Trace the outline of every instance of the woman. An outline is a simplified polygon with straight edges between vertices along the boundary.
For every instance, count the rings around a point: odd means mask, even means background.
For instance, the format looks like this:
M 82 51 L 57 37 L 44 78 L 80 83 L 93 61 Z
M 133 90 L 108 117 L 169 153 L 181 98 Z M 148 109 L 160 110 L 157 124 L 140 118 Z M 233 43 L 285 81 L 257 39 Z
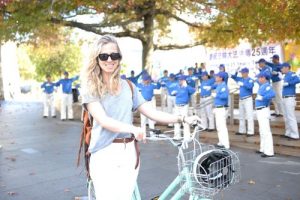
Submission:
M 145 139 L 145 131 L 139 127 L 132 125 L 133 118 L 132 114 L 132 110 L 136 110 L 153 120 L 165 123 L 185 122 L 190 123 L 200 118 L 195 116 L 184 119 L 183 117 L 172 115 L 154 110 L 150 104 L 146 102 L 133 84 L 133 92 L 126 80 L 120 79 L 120 63 L 122 56 L 120 49 L 116 40 L 113 36 L 105 35 L 97 41 L 94 48 L 91 53 L 88 65 L 83 70 L 83 105 L 93 117 L 94 121 L 89 151 L 91 153 L 90 162 L 90 175 L 93 181 L 97 200 L 105 199 L 110 200 L 130 200 L 132 196 L 138 173 L 139 168 L 135 144 L 133 137 L 140 141 Z

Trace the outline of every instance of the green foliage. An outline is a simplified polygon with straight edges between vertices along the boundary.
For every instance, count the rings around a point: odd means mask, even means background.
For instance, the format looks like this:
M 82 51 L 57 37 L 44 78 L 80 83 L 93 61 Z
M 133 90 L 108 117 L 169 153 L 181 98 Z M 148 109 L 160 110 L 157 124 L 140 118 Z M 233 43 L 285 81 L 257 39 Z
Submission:
M 46 40 L 55 43 L 59 37 L 59 31 L 62 26 L 67 27 L 78 28 L 101 35 L 110 33 L 120 37 L 132 37 L 140 40 L 143 44 L 143 64 L 149 66 L 149 56 L 144 54 L 150 54 L 155 49 L 185 48 L 194 45 L 204 44 L 208 46 L 227 47 L 234 46 L 242 39 L 247 40 L 254 45 L 258 45 L 264 42 L 291 41 L 300 42 L 300 7 L 299 0 L 262 0 L 258 1 L 250 0 L 196 0 L 192 1 L 180 0 L 81 0 L 72 1 L 60 0 L 43 1 L 37 0 L 29 1 L 21 0 L 17 1 L 9 0 L 2 0 L 0 4 L 0 40 L 14 40 L 22 42 L 33 42 L 37 44 L 41 41 Z M 169 37 L 171 21 L 185 23 L 191 30 L 191 45 L 163 44 L 163 39 Z M 58 58 L 51 60 L 56 65 L 62 64 L 66 66 L 70 65 L 57 53 Z M 95 17 L 84 21 L 75 19 L 83 16 Z M 48 64 L 50 72 L 52 70 Z
M 32 78 L 32 77 L 38 81 L 44 81 L 47 74 L 51 75 L 53 80 L 59 79 L 64 71 L 68 71 L 72 75 L 76 75 L 79 73 L 82 62 L 82 56 L 81 49 L 80 45 L 69 39 L 70 35 L 70 32 L 65 30 L 61 30 L 58 35 L 52 37 L 48 37 L 48 40 L 39 38 L 35 43 L 23 44 L 21 49 L 25 50 L 29 56 L 31 63 L 28 60 L 24 54 L 19 54 L 19 60 L 21 76 L 25 79 Z M 32 64 L 35 68 L 34 72 L 33 72 Z
M 20 78 L 23 80 L 31 80 L 35 79 L 36 75 L 35 68 L 34 64 L 32 63 L 27 53 L 25 45 L 21 45 L 17 50 L 18 65 L 19 65 Z
M 37 38 L 42 34 L 48 33 L 54 34 L 57 30 L 57 26 L 67 26 L 76 27 L 86 30 L 95 32 L 99 34 L 106 33 L 102 28 L 113 27 L 120 27 L 117 29 L 108 31 L 120 36 L 128 36 L 143 40 L 147 24 L 143 24 L 146 16 L 153 14 L 153 20 L 156 22 L 154 27 L 159 37 L 166 37 L 169 32 L 170 20 L 171 19 L 183 22 L 190 26 L 191 30 L 198 40 L 205 40 L 209 46 L 226 46 L 238 43 L 240 39 L 247 39 L 252 43 L 256 44 L 266 41 L 282 41 L 288 39 L 300 41 L 300 5 L 298 0 L 262 0 L 258 1 L 238 0 L 218 0 L 210 1 L 198 0 L 194 1 L 176 0 L 117 0 L 113 1 L 107 0 L 96 1 L 92 0 L 62 1 L 40 1 L 36 0 L 28 2 L 23 0 L 19 1 L 5 0 L 0 6 L 0 10 L 2 14 L 0 18 L 0 36 L 2 40 L 12 39 L 21 40 L 27 40 L 30 38 Z M 92 25 L 88 23 L 78 24 L 70 24 L 70 16 L 81 16 L 88 14 L 92 15 L 101 14 L 102 20 Z M 189 16 L 187 21 L 186 16 Z
M 262 0 L 258 1 L 238 0 L 216 0 L 207 7 L 211 10 L 217 10 L 218 13 L 207 27 L 194 28 L 193 31 L 198 34 L 198 38 L 204 38 L 208 41 L 206 45 L 213 46 L 229 46 L 237 44 L 240 39 L 245 39 L 254 45 L 259 45 L 264 42 L 278 42 L 290 40 L 300 42 L 300 31 L 299 27 L 300 23 L 300 5 L 298 0 Z
M 59 79 L 64 71 L 68 71 L 71 75 L 78 74 L 81 66 L 82 60 L 80 49 L 77 45 L 70 43 L 66 43 L 56 46 L 49 47 L 41 46 L 37 47 L 29 46 L 28 51 L 30 58 L 36 67 L 36 80 L 40 81 L 45 80 L 45 75 L 50 74 L 53 80 Z

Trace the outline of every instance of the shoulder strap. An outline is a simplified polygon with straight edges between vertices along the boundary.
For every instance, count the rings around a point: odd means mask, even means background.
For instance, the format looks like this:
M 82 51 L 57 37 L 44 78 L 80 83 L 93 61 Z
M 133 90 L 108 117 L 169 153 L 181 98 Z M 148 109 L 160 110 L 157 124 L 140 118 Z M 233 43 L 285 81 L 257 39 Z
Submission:
M 131 90 L 132 96 L 132 100 L 133 98 L 134 93 L 133 95 L 134 92 L 133 91 L 133 86 L 131 81 L 127 79 L 126 80 Z

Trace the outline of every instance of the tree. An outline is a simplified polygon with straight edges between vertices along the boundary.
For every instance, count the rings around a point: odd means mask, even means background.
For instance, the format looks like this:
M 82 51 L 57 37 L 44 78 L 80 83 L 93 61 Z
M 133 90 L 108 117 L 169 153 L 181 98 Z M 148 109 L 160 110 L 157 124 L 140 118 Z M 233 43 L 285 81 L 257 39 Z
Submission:
M 206 45 L 215 46 L 230 46 L 238 44 L 241 38 L 242 39 L 248 40 L 253 46 L 260 45 L 264 42 L 279 42 L 294 41 L 298 43 L 300 42 L 300 5 L 298 0 L 261 0 L 257 1 L 239 0 L 217 0 L 211 1 L 205 5 L 210 12 L 214 9 L 218 13 L 210 22 L 209 29 L 202 29 L 202 31 L 196 31 L 199 37 L 205 37 L 207 42 Z
M 163 45 L 154 42 L 154 37 L 159 38 L 166 35 L 170 29 L 170 19 L 186 22 L 178 16 L 182 10 L 197 10 L 195 6 L 188 1 L 166 0 L 168 1 L 141 0 L 131 1 L 118 0 L 113 2 L 108 0 L 100 1 L 85 0 L 77 1 L 40 1 L 36 0 L 29 3 L 26 1 L 11 1 L 7 0 L 7 3 L 2 5 L 2 19 L 0 25 L 1 30 L 0 34 L 3 40 L 13 39 L 21 41 L 32 39 L 40 38 L 44 36 L 45 30 L 55 32 L 57 26 L 75 27 L 101 35 L 106 34 L 113 34 L 118 37 L 130 37 L 135 38 L 141 41 L 143 48 L 143 66 L 149 69 L 151 66 L 151 58 L 152 54 L 155 49 L 164 49 L 185 48 L 201 44 L 202 42 L 193 41 L 192 43 L 184 45 L 171 44 L 167 45 Z M 99 19 L 92 23 L 81 22 L 77 18 L 84 15 L 97 16 Z
M 92 32 L 100 35 L 107 34 L 113 34 L 119 37 L 131 37 L 141 41 L 143 48 L 143 66 L 147 69 L 151 69 L 151 57 L 153 52 L 157 49 L 164 50 L 189 47 L 203 44 L 213 46 L 231 46 L 237 44 L 240 39 L 246 39 L 255 44 L 258 44 L 265 41 L 281 41 L 289 39 L 299 41 L 300 29 L 299 31 L 300 18 L 299 14 L 300 10 L 298 0 L 262 0 L 258 1 L 238 0 L 196 0 L 192 1 L 180 0 L 117 0 L 113 1 L 107 0 L 78 0 L 74 1 L 64 0 L 43 0 L 24 1 L 2 0 L 0 4 L 2 14 L 0 18 L 0 36 L 2 40 L 14 39 L 21 41 L 32 39 L 41 38 L 50 33 L 54 35 L 58 27 L 62 26 L 76 28 Z M 191 29 L 191 39 L 189 44 L 164 44 L 162 39 L 167 37 L 170 30 L 170 26 L 172 22 L 185 24 Z M 87 16 L 93 17 L 87 21 L 83 21 L 78 17 Z
M 70 36 L 70 32 L 63 29 L 61 29 L 58 34 L 53 37 L 49 36 L 48 35 L 47 40 L 42 40 L 38 39 L 38 44 L 36 38 L 35 42 L 25 44 L 21 44 L 18 53 L 19 62 L 21 78 L 25 79 L 34 79 L 38 81 L 44 81 L 47 74 L 51 75 L 53 80 L 56 80 L 60 78 L 64 71 L 67 71 L 71 74 L 78 74 L 82 63 L 81 45 L 81 41 L 73 41 Z
M 69 73 L 74 75 L 78 74 L 82 63 L 81 51 L 79 46 L 73 43 L 62 43 L 62 44 L 50 47 L 48 46 L 40 46 L 36 47 L 32 46 L 27 46 L 27 51 L 29 54 L 30 59 L 36 67 L 35 69 L 36 75 L 35 79 L 39 81 L 45 80 L 45 75 L 50 74 L 53 80 L 59 79 L 64 71 L 68 71 Z

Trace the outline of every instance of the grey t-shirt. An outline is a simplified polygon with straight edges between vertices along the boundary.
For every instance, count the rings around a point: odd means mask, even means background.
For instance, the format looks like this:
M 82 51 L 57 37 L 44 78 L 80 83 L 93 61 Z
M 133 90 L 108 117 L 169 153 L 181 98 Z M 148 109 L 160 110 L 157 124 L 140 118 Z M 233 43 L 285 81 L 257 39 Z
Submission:
M 136 85 L 132 84 L 133 88 L 133 95 L 129 85 L 126 80 L 121 80 L 121 92 L 117 95 L 107 95 L 101 98 L 85 94 L 82 95 L 82 105 L 86 104 L 99 101 L 103 107 L 106 113 L 106 115 L 114 119 L 128 124 L 132 124 L 133 120 L 133 116 L 132 109 L 135 110 L 142 104 L 145 102 L 145 101 L 141 94 L 135 86 Z M 91 133 L 91 139 L 89 147 L 89 152 L 93 153 L 110 145 L 115 138 L 122 138 L 131 137 L 130 133 L 115 133 L 108 130 L 104 128 L 99 124 L 98 124 L 96 120 L 93 120 L 93 127 Z

